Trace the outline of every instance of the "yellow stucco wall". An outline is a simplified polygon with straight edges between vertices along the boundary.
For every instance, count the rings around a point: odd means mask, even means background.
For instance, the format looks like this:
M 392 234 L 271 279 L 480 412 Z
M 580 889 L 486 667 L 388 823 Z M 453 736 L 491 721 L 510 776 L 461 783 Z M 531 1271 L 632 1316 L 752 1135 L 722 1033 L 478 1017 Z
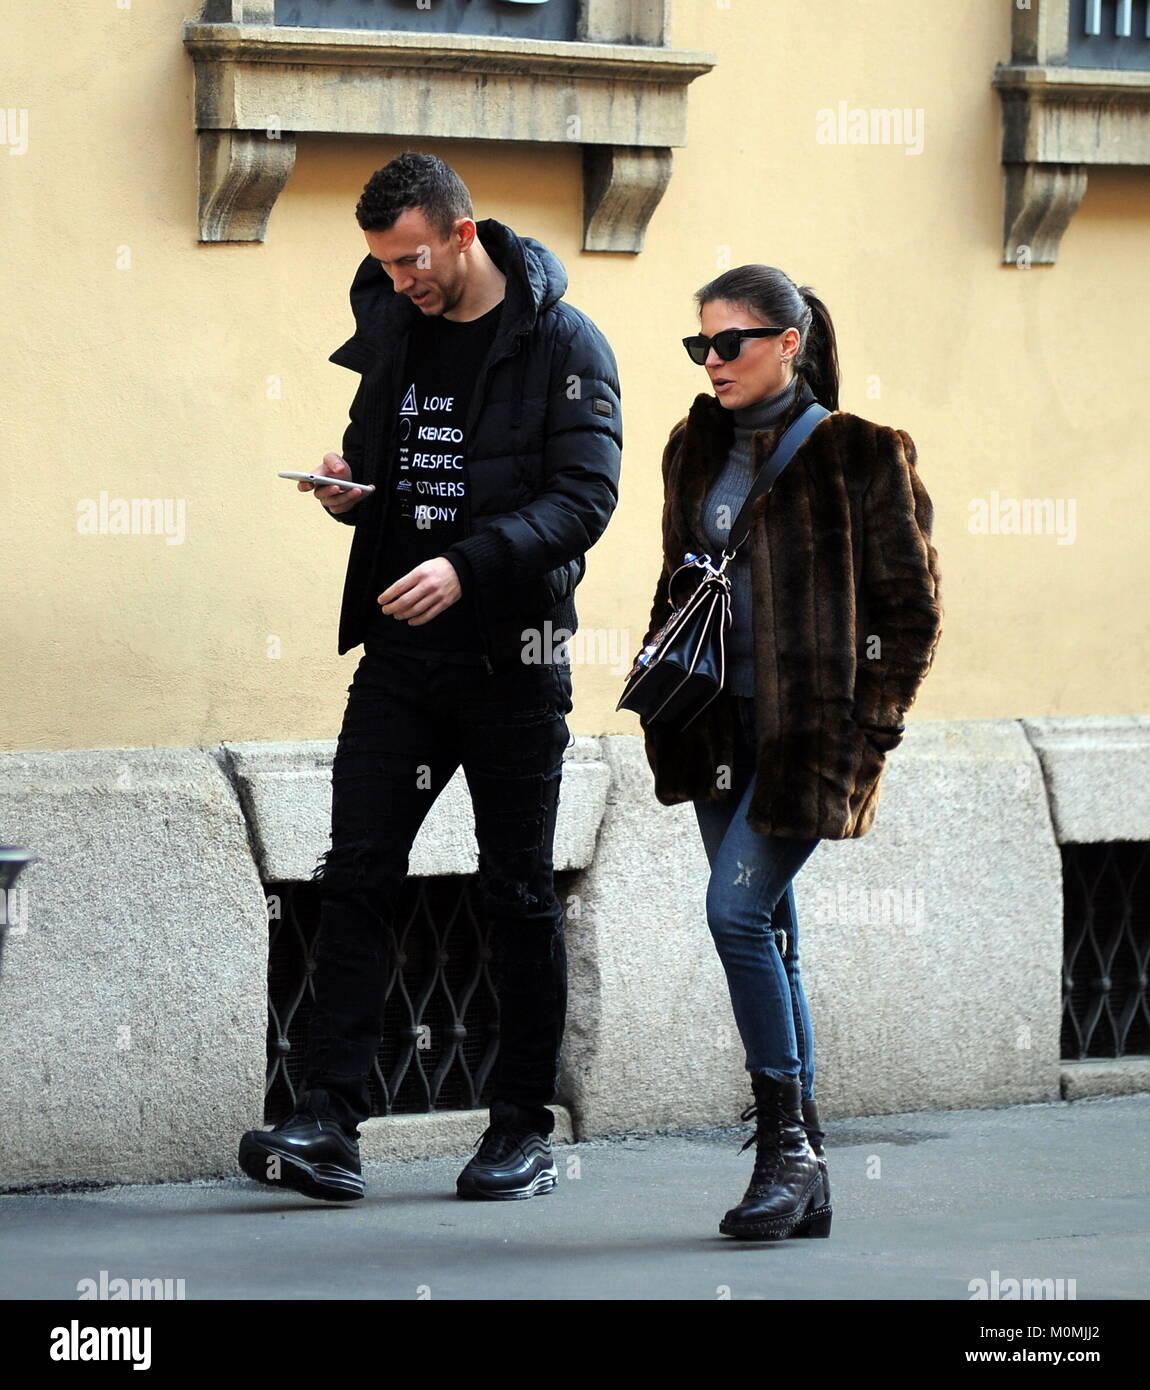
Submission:
M 352 331 L 346 288 L 365 247 L 352 208 L 369 174 L 406 146 L 429 149 L 451 160 L 471 187 L 477 209 L 549 244 L 569 267 L 570 297 L 608 333 L 622 367 L 626 438 L 620 506 L 578 592 L 583 627 L 624 630 L 628 660 L 644 631 L 659 563 L 660 453 L 667 432 L 706 383 L 677 341 L 694 327 L 690 294 L 725 265 L 764 260 L 815 286 L 836 319 L 843 370 L 842 408 L 911 432 L 935 506 L 946 621 L 938 659 L 914 712 L 932 718 L 1145 712 L 1149 669 L 1145 477 L 1150 349 L 1150 170 L 1095 171 L 1054 268 L 1001 268 L 1000 104 L 990 85 L 994 62 L 1009 57 L 1009 4 L 834 0 L 810 4 L 679 0 L 674 42 L 715 53 L 719 66 L 690 88 L 690 138 L 638 258 L 580 253 L 580 163 L 577 149 L 301 136 L 296 170 L 273 210 L 265 245 L 198 245 L 191 70 L 179 33 L 193 0 L 156 0 L 124 10 L 104 5 L 27 7 L 10 19 L 5 107 L 28 111 L 27 152 L 0 156 L 6 274 L 4 535 L 5 744 L 18 749 L 334 737 L 358 654 L 335 656 L 338 604 L 350 536 L 274 471 L 312 466 L 340 441 L 356 377 L 325 358 Z M 819 144 L 817 113 L 838 105 L 923 109 L 923 150 Z M 989 496 L 1075 499 L 1075 538 L 971 534 L 968 504 Z M 81 535 L 78 508 L 101 494 L 184 501 L 184 537 Z M 577 668 L 574 732 L 638 732 L 634 716 L 613 712 L 622 678 L 605 663 Z

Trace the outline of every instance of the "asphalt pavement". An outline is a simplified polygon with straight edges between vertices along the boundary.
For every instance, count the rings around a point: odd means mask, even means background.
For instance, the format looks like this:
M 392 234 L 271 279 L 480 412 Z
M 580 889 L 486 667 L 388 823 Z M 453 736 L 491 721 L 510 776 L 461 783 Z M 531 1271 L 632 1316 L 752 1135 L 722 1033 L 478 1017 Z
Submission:
M 454 1179 L 466 1157 L 365 1163 L 367 1196 L 356 1203 L 334 1205 L 259 1186 L 238 1172 L 232 1179 L 43 1193 L 0 1193 L 0 1298 L 70 1301 L 115 1279 L 167 1279 L 173 1294 L 188 1300 L 973 1300 L 983 1288 L 988 1299 L 1018 1297 L 1132 1301 L 1150 1295 L 1150 1094 L 1140 1096 L 982 1110 L 925 1112 L 825 1122 L 834 1214 L 830 1239 L 764 1243 L 735 1241 L 718 1234 L 718 1220 L 741 1199 L 752 1161 L 738 1146 L 749 1130 L 598 1140 L 556 1148 L 559 1184 L 552 1193 L 517 1202 L 464 1202 L 454 1196 Z

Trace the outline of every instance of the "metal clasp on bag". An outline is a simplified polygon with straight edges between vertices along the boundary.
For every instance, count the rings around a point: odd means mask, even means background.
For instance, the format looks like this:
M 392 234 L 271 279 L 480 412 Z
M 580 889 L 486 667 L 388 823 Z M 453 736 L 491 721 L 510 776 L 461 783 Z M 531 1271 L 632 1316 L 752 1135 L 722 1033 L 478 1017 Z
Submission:
M 708 576 L 719 579 L 729 588 L 730 581 L 726 579 L 724 572 L 729 561 L 732 557 L 731 553 L 723 551 L 724 558 L 718 568 L 713 564 L 709 554 L 696 555 L 692 552 L 687 552 L 684 557 L 684 566 L 694 566 L 704 570 Z M 646 645 L 637 656 L 633 667 L 646 667 L 654 657 L 660 645 L 659 639 L 677 613 L 681 611 L 683 603 L 674 607 L 668 620 L 655 636 L 654 640 Z
M 731 553 L 724 550 L 722 563 L 717 568 L 713 564 L 709 554 L 697 555 L 689 552 L 684 555 L 684 564 L 691 564 L 703 569 L 712 575 L 717 577 L 722 576 L 729 561 L 733 557 Z

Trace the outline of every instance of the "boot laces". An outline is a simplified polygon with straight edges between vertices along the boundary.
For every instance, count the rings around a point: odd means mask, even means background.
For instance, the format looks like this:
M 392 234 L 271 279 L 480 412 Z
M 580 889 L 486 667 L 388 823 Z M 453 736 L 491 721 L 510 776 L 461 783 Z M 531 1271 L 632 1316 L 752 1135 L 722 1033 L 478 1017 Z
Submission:
M 778 1148 L 780 1129 L 783 1124 L 790 1125 L 803 1129 L 810 1143 L 825 1138 L 825 1132 L 815 1126 L 790 1116 L 785 1109 L 776 1103 L 761 1104 L 757 1102 L 752 1104 L 739 1116 L 742 1122 L 756 1121 L 756 1129 L 740 1149 L 740 1154 L 761 1139 L 765 1142 L 769 1141 L 774 1147 Z M 764 1122 L 772 1118 L 779 1123 L 768 1129 Z

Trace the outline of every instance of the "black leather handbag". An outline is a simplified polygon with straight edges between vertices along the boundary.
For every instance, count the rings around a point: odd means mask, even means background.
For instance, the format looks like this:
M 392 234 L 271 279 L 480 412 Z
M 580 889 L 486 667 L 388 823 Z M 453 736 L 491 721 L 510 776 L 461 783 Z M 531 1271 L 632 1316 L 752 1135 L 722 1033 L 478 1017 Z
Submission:
M 772 487 L 798 449 L 820 421 L 832 412 L 813 399 L 783 434 L 772 453 L 762 465 L 731 528 L 721 562 L 715 567 L 709 555 L 686 554 L 682 565 L 669 577 L 668 599 L 673 608 L 667 620 L 637 655 L 616 708 L 638 712 L 641 722 L 685 730 L 721 692 L 726 675 L 726 636 L 731 624 L 731 592 L 726 567 L 748 536 L 753 502 Z M 689 593 L 687 586 L 693 577 L 696 583 Z

